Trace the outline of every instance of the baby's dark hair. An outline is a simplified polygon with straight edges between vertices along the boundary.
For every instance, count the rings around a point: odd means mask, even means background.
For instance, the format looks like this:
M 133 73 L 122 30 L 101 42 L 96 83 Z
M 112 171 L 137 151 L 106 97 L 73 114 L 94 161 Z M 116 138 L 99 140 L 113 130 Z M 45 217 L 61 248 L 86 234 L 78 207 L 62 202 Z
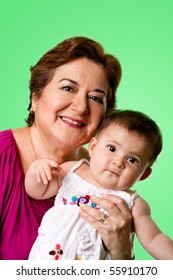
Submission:
M 97 132 L 97 136 L 106 128 L 110 125 L 113 124 L 117 124 L 122 127 L 126 128 L 129 132 L 134 132 L 138 133 L 138 134 L 146 137 L 153 149 L 153 151 L 151 157 L 151 161 L 153 162 L 156 160 L 162 149 L 163 144 L 162 135 L 160 129 L 154 120 L 153 120 L 147 115 L 141 112 L 132 110 L 116 110 L 110 114 L 105 117 L 100 127 Z

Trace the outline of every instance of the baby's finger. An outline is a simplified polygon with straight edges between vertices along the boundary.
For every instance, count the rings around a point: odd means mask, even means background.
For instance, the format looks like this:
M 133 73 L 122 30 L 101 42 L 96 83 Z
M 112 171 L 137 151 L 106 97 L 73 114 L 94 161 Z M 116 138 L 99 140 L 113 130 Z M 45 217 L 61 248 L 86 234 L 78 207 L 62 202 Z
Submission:
M 51 175 L 50 177 L 49 171 L 45 171 L 45 169 L 41 169 L 39 174 L 42 182 L 47 185 L 49 181 L 50 179 L 51 181 Z
M 59 165 L 58 165 L 56 161 L 49 159 L 47 163 L 47 165 L 48 165 L 52 168 L 58 168 Z
M 36 179 L 38 183 L 41 183 L 42 181 L 40 174 L 40 172 L 37 172 L 36 175 Z
M 50 165 L 46 164 L 45 166 L 44 164 L 42 171 L 41 169 L 42 174 L 41 172 L 42 176 L 42 180 L 44 178 L 45 181 L 47 178 L 47 182 L 48 181 L 52 180 L 52 170 Z

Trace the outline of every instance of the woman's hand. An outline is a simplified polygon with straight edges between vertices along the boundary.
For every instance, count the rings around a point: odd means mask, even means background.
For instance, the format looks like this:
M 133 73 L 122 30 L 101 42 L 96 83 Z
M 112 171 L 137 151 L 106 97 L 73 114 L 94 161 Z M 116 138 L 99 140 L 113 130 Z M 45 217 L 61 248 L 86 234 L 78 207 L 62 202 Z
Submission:
M 132 231 L 132 217 L 130 212 L 126 204 L 123 199 L 117 196 L 110 194 L 112 195 L 105 195 L 101 198 L 97 197 L 91 197 L 91 201 L 95 203 L 107 211 L 109 216 L 103 222 L 99 221 L 104 215 L 104 213 L 95 209 L 91 207 L 86 204 L 80 204 L 81 214 L 82 217 L 97 230 L 101 237 L 103 241 L 105 246 L 111 255 L 111 259 L 118 260 L 123 260 L 132 259 L 132 245 L 130 236 Z

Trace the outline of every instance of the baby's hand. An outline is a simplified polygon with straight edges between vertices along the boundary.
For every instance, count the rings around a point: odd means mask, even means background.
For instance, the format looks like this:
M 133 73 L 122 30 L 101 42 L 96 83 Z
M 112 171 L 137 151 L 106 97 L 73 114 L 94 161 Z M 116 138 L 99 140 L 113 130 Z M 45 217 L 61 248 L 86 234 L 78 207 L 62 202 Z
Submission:
M 53 160 L 49 159 L 38 159 L 32 163 L 34 172 L 35 173 L 37 182 L 40 183 L 42 181 L 43 183 L 47 185 L 52 179 L 52 170 L 58 168 L 58 164 Z

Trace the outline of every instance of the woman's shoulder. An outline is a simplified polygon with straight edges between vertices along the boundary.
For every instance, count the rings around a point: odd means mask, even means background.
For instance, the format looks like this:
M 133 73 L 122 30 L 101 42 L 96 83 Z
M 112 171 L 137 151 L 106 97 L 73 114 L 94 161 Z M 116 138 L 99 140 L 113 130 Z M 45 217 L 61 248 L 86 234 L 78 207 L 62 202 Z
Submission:
M 18 137 L 20 139 L 21 137 L 22 139 L 21 134 L 26 134 L 25 128 L 18 128 L 14 129 L 9 129 L 0 131 L 0 153 L 4 152 L 6 150 L 10 150 L 10 148 L 18 150 L 18 145 L 17 141 Z M 20 138 L 19 136 L 20 134 Z
M 12 136 L 12 129 L 6 129 L 8 130 L 4 130 L 0 131 L 0 140 L 4 138 L 8 138 Z
M 21 164 L 20 165 L 20 160 L 18 151 L 13 132 L 10 128 L 9 130 L 0 131 L 0 172 L 1 176 L 3 173 L 3 180 L 5 181 L 1 182 L 4 185 L 2 186 L 6 186 L 7 180 L 4 178 L 12 178 L 14 176 L 15 179 L 16 173 L 20 168 Z M 9 179 L 8 183 L 11 180 Z M 9 183 L 8 186 L 9 188 Z
M 9 147 L 15 144 L 15 141 L 12 130 L 11 129 L 7 129 L 7 130 L 0 131 L 0 152 L 2 152 Z

